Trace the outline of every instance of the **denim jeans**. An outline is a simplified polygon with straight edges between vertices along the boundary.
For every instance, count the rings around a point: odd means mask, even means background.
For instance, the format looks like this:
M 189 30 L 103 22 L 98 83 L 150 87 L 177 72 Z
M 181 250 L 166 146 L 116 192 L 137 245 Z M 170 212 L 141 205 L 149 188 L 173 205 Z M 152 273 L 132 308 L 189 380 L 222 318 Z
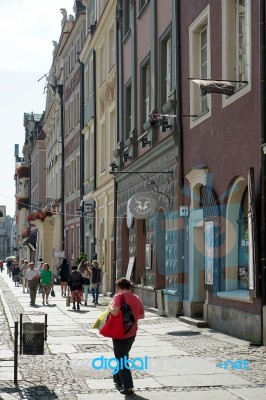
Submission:
M 96 288 L 91 288 L 92 297 L 94 302 L 98 303 L 99 293 L 99 289 L 100 283 L 99 285 L 98 283 Z
M 89 288 L 89 285 L 85 285 L 84 283 L 84 299 L 86 303 L 88 299 Z
M 113 346 L 115 358 L 119 360 L 125 356 L 129 359 L 129 352 L 135 340 L 136 335 L 133 336 L 125 339 L 113 339 Z M 128 389 L 133 388 L 133 381 L 130 369 L 128 369 L 124 367 L 124 368 L 119 370 L 119 372 L 113 375 L 113 380 L 116 385 L 121 386 L 123 385 L 125 389 Z

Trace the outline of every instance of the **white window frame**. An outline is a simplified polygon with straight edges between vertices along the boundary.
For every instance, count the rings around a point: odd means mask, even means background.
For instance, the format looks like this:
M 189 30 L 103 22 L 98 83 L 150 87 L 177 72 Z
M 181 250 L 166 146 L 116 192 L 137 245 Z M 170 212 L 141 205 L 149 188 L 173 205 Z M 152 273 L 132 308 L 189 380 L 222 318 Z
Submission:
M 101 153 L 100 170 L 100 174 L 104 174 L 105 173 L 106 161 L 106 127 L 105 122 L 102 122 L 100 125 L 100 145 Z
M 236 38 L 235 27 L 235 0 L 222 0 L 222 25 L 223 29 L 222 36 L 222 69 L 223 79 L 228 80 L 237 80 L 235 70 L 236 61 L 235 48 L 236 50 L 235 42 Z M 244 80 L 248 81 L 248 84 L 242 85 L 237 87 L 238 89 L 231 97 L 223 96 L 223 107 L 230 105 L 241 97 L 247 94 L 251 89 L 251 17 L 251 0 L 245 0 L 245 6 L 246 10 L 245 15 L 245 26 L 246 30 L 245 41 L 245 67 L 246 75 Z
M 190 77 L 201 79 L 199 78 L 211 79 L 211 57 L 210 24 L 210 5 L 208 5 L 189 27 L 189 61 Z M 190 128 L 194 127 L 201 123 L 211 116 L 211 95 L 207 93 L 207 99 L 208 111 L 202 114 L 202 97 L 201 92 L 199 86 L 192 81 L 190 81 L 190 114 L 197 115 L 197 118 L 190 118 Z M 201 77 L 201 33 L 207 28 L 207 76 Z
M 109 31 L 109 67 L 109 72 L 110 72 L 115 64 L 115 34 L 114 25 L 112 25 Z
M 150 64 L 148 64 L 145 68 L 145 110 L 146 122 L 149 118 L 150 110 L 150 99 L 151 81 L 151 75 Z
M 90 91 L 90 80 L 89 71 L 89 67 L 90 66 L 86 65 L 84 73 L 84 101 L 86 105 L 89 99 Z
M 171 72 L 172 68 L 171 66 L 172 62 L 171 43 L 171 36 L 166 42 L 166 75 L 165 79 L 166 83 L 166 97 L 168 100 L 168 97 L 171 91 Z

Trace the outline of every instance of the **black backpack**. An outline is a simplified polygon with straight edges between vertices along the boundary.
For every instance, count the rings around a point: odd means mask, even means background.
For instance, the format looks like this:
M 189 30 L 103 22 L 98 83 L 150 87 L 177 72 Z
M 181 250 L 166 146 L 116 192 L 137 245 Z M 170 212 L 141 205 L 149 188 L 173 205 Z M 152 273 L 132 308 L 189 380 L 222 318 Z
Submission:
M 121 308 L 123 316 L 124 333 L 127 334 L 131 329 L 135 322 L 135 319 L 132 311 L 130 306 L 127 304 L 126 303 L 124 297 L 122 293 L 122 303 Z

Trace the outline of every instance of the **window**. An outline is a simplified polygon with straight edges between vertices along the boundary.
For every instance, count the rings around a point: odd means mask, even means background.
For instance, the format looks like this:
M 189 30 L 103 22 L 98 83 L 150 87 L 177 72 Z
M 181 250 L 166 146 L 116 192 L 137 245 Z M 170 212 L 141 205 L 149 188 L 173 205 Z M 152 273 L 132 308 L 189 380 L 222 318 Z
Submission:
M 103 45 L 100 49 L 99 54 L 99 67 L 100 75 L 99 73 L 100 79 L 100 86 L 101 86 L 105 79 L 105 66 L 104 51 L 104 47 Z
M 115 64 L 115 38 L 114 31 L 114 27 L 113 24 L 109 32 L 109 71 L 111 71 L 111 70 Z
M 84 72 L 84 99 L 85 105 L 88 101 L 89 97 L 89 68 L 87 65 Z
M 101 124 L 100 129 L 100 137 L 101 143 L 100 141 L 101 155 L 101 160 L 100 167 L 101 169 L 100 171 L 102 174 L 105 170 L 106 160 L 106 133 L 105 124 Z
M 132 128 L 131 125 L 131 119 L 132 121 L 131 114 L 132 113 L 131 106 L 131 82 L 127 85 L 126 89 L 125 98 L 125 138 L 128 138 Z
M 125 37 L 130 29 L 130 1 L 128 0 L 124 0 L 123 5 L 123 34 Z
M 90 58 L 89 67 L 89 96 L 92 96 L 94 90 L 93 81 L 93 71 L 94 73 L 93 64 L 93 57 Z
M 224 99 L 225 104 L 230 103 L 250 90 L 251 62 L 251 25 L 250 21 L 251 5 L 251 0 L 225 0 L 222 2 L 223 28 L 223 78 L 228 80 L 249 82 L 248 84 L 234 83 L 235 89 L 235 95 Z
M 142 106 L 142 124 L 143 124 L 148 120 L 150 111 L 150 67 L 149 58 L 144 61 L 144 62 L 141 67 L 141 93 L 142 97 L 144 100 Z
M 109 156 L 109 160 L 108 164 L 111 164 L 113 161 L 113 151 L 115 150 L 116 146 L 116 140 L 115 142 L 116 134 L 116 123 L 115 112 L 113 111 L 111 111 L 110 116 L 110 133 L 109 138 L 110 136 Z
M 189 63 L 190 71 L 190 77 L 201 79 L 206 79 L 211 78 L 210 48 L 210 35 L 209 12 L 209 5 L 198 17 L 189 28 L 189 47 L 190 59 Z M 191 120 L 191 126 L 196 125 L 197 123 L 210 116 L 211 102 L 211 95 L 209 94 L 202 96 L 199 86 L 191 81 L 190 88 L 190 113 L 199 117 L 195 120 Z
M 172 64 L 171 41 L 170 32 L 168 32 L 166 36 L 164 36 L 161 42 L 161 54 L 160 58 L 161 70 L 161 97 L 162 105 L 166 103 L 168 101 L 168 97 L 171 91 L 171 85 L 172 75 L 171 77 L 172 71 Z

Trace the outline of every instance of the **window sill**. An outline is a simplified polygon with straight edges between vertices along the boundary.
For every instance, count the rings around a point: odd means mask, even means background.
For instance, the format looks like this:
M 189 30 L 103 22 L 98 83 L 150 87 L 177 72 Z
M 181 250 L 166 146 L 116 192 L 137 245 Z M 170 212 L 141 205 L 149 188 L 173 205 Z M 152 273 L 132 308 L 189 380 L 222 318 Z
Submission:
M 221 292 L 217 292 L 217 297 L 231 300 L 247 302 L 252 303 L 253 301 L 249 294 L 249 292 L 248 290 L 244 290 L 238 289 L 240 290 L 234 290 Z

